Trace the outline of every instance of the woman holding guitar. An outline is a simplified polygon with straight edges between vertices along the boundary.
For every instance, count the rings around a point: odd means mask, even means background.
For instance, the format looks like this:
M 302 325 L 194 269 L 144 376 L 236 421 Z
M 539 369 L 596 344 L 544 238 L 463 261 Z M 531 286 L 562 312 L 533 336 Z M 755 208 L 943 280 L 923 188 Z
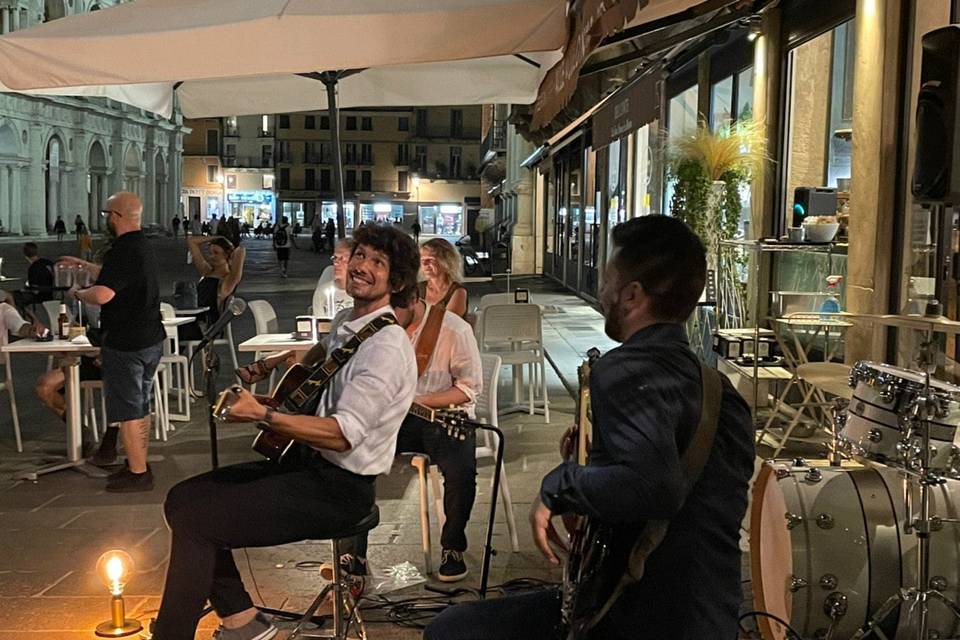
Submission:
M 599 638 L 695 640 L 736 637 L 740 589 L 739 527 L 747 506 L 747 489 L 754 462 L 753 429 L 748 407 L 725 378 L 702 367 L 685 339 L 682 324 L 696 306 L 706 278 L 705 250 L 699 239 L 681 221 L 663 216 L 646 216 L 623 223 L 613 230 L 614 250 L 607 265 L 600 297 L 607 335 L 622 344 L 593 363 L 589 385 L 593 432 L 588 464 L 564 461 L 544 477 L 530 516 L 536 546 L 552 564 L 560 565 L 557 549 L 567 547 L 552 523 L 553 516 L 585 516 L 593 528 L 607 532 L 604 545 L 585 548 L 577 556 L 577 565 L 591 565 L 588 571 L 571 571 L 573 582 L 564 592 L 554 589 L 449 607 L 428 626 L 424 638 L 435 640 L 518 638 Z

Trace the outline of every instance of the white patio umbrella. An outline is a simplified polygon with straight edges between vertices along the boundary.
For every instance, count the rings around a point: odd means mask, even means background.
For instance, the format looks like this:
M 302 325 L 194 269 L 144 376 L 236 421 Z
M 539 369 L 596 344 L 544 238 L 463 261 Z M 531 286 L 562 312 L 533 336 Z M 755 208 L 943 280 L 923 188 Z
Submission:
M 189 118 L 301 111 L 323 108 L 324 98 L 331 116 L 333 145 L 339 150 L 338 107 L 507 103 L 531 103 L 546 71 L 558 58 L 566 37 L 566 0 L 256 0 L 140 0 L 96 12 L 64 18 L 0 37 L 0 88 L 39 94 L 105 96 L 167 116 L 173 112 L 174 95 L 184 116 Z M 344 233 L 343 214 L 342 160 L 338 152 L 334 169 L 340 234 Z

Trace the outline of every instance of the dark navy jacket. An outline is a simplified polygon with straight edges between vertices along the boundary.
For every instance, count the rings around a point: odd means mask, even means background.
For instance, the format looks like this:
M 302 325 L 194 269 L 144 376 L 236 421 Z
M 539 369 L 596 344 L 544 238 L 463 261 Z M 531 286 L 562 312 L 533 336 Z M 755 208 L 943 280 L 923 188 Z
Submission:
M 593 417 L 593 438 L 590 464 L 584 467 L 568 461 L 547 474 L 541 485 L 541 500 L 555 513 L 578 513 L 629 529 L 630 525 L 650 519 L 671 520 L 664 542 L 648 558 L 643 579 L 627 589 L 601 625 L 591 636 L 696 640 L 736 638 L 738 608 L 741 601 L 741 557 L 738 541 L 755 457 L 752 422 L 748 406 L 724 376 L 720 420 L 712 452 L 698 481 L 688 493 L 679 460 L 699 421 L 702 391 L 699 361 L 691 351 L 679 324 L 657 324 L 637 332 L 626 343 L 604 355 L 592 368 L 590 386 Z

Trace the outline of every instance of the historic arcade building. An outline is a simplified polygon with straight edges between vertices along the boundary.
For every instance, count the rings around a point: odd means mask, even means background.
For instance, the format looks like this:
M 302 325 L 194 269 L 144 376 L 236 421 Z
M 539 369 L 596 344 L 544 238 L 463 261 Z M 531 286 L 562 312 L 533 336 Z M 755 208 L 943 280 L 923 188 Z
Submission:
M 71 229 L 76 216 L 81 215 L 92 231 L 102 230 L 102 223 L 98 211 L 110 193 L 121 190 L 137 192 L 144 201 L 144 224 L 166 224 L 179 209 L 183 128 L 178 115 L 173 122 L 108 99 L 32 97 L 13 93 L 0 93 L 0 224 L 4 233 L 35 235 L 48 233 L 59 215 Z M 109 0 L 0 0 L 0 27 L 5 33 L 71 14 L 99 9 L 116 3 Z

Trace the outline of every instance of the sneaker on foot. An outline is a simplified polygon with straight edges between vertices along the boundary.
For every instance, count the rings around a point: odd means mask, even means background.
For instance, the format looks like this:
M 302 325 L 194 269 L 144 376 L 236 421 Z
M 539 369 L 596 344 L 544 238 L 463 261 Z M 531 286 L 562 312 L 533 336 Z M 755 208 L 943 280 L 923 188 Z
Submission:
M 252 621 L 241 627 L 234 629 L 228 629 L 222 626 L 215 632 L 213 636 L 215 640 L 268 640 L 276 635 L 278 630 L 266 617 L 263 613 L 258 612 Z
M 132 492 L 151 491 L 153 488 L 153 476 L 149 466 L 145 473 L 133 473 L 127 467 L 109 476 L 107 481 L 106 492 Z
M 442 552 L 442 560 L 438 572 L 438 579 L 442 582 L 456 582 L 465 578 L 468 574 L 468 570 L 463 559 L 463 553 L 459 551 L 444 549 Z

